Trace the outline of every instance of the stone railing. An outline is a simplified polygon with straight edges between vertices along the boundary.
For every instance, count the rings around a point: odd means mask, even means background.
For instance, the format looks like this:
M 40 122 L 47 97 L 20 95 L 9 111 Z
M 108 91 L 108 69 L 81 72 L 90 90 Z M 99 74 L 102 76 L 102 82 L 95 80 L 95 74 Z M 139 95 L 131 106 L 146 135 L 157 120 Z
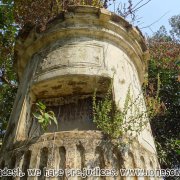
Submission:
M 129 148 L 130 149 L 124 151 L 123 148 L 119 148 L 113 145 L 112 141 L 108 139 L 99 131 L 64 131 L 66 132 L 47 133 L 32 141 L 25 146 L 17 146 L 9 152 L 6 156 L 11 157 L 10 161 L 5 161 L 10 158 L 5 157 L 0 161 L 1 168 L 7 167 L 14 168 L 20 167 L 24 173 L 29 169 L 40 169 L 43 173 L 43 168 L 47 167 L 47 169 L 79 169 L 88 168 L 92 169 L 98 167 L 101 169 L 115 169 L 118 174 L 120 168 L 134 168 L 155 169 L 154 165 L 157 166 L 157 161 L 152 153 L 142 148 L 140 152 L 137 147 L 141 148 L 138 142 L 134 142 Z

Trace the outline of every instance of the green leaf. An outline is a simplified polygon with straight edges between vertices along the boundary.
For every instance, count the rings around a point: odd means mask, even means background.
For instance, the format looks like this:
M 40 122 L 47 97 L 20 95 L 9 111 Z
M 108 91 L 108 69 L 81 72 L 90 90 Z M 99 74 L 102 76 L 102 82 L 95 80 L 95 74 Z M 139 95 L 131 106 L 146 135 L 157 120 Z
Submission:
M 176 153 L 180 155 L 180 150 L 175 151 L 178 152 Z
M 53 111 L 48 111 L 48 115 L 49 114 L 53 116 L 55 115 Z
M 53 117 L 54 122 L 57 126 L 58 124 L 56 117 Z
M 33 113 L 33 116 L 38 119 L 42 117 L 39 113 L 35 112 L 37 113 Z
M 46 108 L 46 107 L 43 103 L 39 101 L 39 102 L 35 104 L 43 110 L 47 109 Z
M 43 124 L 44 120 L 42 116 L 41 118 L 38 119 L 38 122 L 41 124 Z
M 47 121 L 51 120 L 48 118 L 51 116 L 47 113 L 44 113 L 44 117 Z

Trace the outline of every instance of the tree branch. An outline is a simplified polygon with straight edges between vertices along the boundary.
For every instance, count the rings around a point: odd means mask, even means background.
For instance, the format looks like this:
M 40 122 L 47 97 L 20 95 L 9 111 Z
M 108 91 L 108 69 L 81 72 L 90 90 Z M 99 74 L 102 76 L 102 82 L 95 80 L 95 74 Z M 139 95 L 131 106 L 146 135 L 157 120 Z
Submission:
M 3 73 L 0 77 L 0 81 L 8 85 L 13 88 L 17 88 L 17 86 L 16 85 L 11 83 L 9 79 L 8 81 L 8 79 Z

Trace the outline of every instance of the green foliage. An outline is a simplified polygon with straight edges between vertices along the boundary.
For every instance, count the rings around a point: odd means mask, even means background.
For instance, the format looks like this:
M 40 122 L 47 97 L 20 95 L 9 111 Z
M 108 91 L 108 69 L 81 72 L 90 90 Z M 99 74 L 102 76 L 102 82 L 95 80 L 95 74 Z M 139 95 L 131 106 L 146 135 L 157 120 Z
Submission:
M 46 131 L 48 127 L 48 125 L 51 125 L 53 121 L 56 125 L 58 129 L 58 125 L 57 120 L 53 111 L 48 111 L 46 110 L 46 106 L 41 102 L 40 101 L 36 103 L 36 112 L 33 113 L 33 115 L 38 121 L 44 131 Z
M 176 152 L 177 152 L 178 155 L 180 155 L 180 140 L 177 140 L 176 143 L 179 148 L 178 148 Z
M 122 110 L 119 110 L 115 104 L 112 97 L 112 87 L 110 87 L 107 93 L 104 98 L 104 99 L 97 101 L 96 95 L 96 91 L 94 92 L 93 99 L 93 121 L 98 125 L 96 126 L 111 138 L 113 139 L 124 138 L 130 142 L 134 137 L 140 133 L 145 126 L 148 121 L 147 120 L 147 112 L 140 110 L 139 106 L 143 104 L 141 104 L 140 95 L 136 100 L 132 101 L 132 98 L 130 94 L 130 89 L 128 90 L 125 101 L 124 106 Z
M 8 119 L 9 119 L 12 108 L 15 95 L 17 91 L 17 79 L 15 71 L 13 67 L 14 52 L 14 48 L 15 36 L 17 32 L 17 27 L 14 23 L 14 19 L 13 12 L 14 12 L 13 1 L 11 0 L 2 0 L 4 1 L 0 1 L 0 138 L 2 138 L 7 126 Z
M 7 123 L 9 119 L 12 109 L 15 96 L 17 90 L 15 88 L 9 87 L 10 86 L 4 84 L 0 86 L 0 125 L 1 123 L 0 128 L 0 138 L 2 138 L 6 129 L 7 125 Z
M 156 116 L 151 119 L 151 125 L 156 144 L 159 160 L 162 168 L 172 168 L 177 167 L 180 163 L 180 155 L 178 154 L 180 147 L 177 142 L 180 138 L 180 123 L 179 119 L 180 115 L 180 96 L 179 92 L 180 88 L 179 70 L 180 54 L 180 45 L 177 40 L 173 37 L 167 34 L 165 28 L 163 31 L 159 31 L 153 37 L 149 39 L 149 45 L 151 57 L 149 64 L 149 70 L 148 85 L 146 89 L 146 97 L 152 100 L 152 101 L 156 99 L 156 95 L 158 90 L 158 97 L 159 101 L 156 103 L 155 108 L 158 109 Z M 160 79 L 160 87 L 157 86 L 158 78 Z
M 114 103 L 111 97 L 111 89 L 109 89 L 109 90 L 104 99 L 105 100 L 99 101 L 96 105 L 96 91 L 94 92 L 93 101 L 93 120 L 97 125 L 98 129 L 99 128 L 105 133 L 109 135 L 113 138 L 117 138 L 120 136 L 122 136 L 122 129 L 117 130 L 116 128 L 121 127 L 123 122 L 123 114 L 122 114 L 115 109 L 115 113 L 113 115 L 112 109 L 114 109 Z M 119 114 L 119 116 L 116 115 Z
M 144 91 L 145 100 L 147 108 L 149 113 L 148 116 L 149 114 L 149 119 L 152 119 L 157 115 L 163 112 L 165 107 L 163 103 L 161 103 L 161 98 L 160 100 L 159 94 L 161 83 L 159 74 L 157 74 L 157 83 L 155 84 L 154 85 L 156 85 L 156 89 L 157 88 L 155 92 L 154 91 L 154 87 L 153 84 L 149 84 L 149 80 L 148 82 L 147 80 L 148 84 L 144 83 L 143 89 Z M 153 91 L 153 95 L 149 93 L 149 91 Z M 149 88 L 147 93 L 147 87 Z
M 175 16 L 174 16 L 170 18 L 169 22 L 172 28 L 172 30 L 170 32 L 172 36 L 173 37 L 179 40 L 180 40 L 180 14 Z

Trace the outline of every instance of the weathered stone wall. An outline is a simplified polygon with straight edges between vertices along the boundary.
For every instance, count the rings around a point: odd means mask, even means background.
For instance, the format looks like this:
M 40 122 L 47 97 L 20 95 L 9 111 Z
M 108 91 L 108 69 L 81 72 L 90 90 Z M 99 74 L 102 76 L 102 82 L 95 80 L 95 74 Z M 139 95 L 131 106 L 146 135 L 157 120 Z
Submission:
M 21 167 L 25 173 L 26 169 L 34 168 L 41 169 L 44 167 L 55 169 L 74 169 L 82 169 L 85 167 L 91 168 L 99 167 L 102 169 L 114 169 L 118 172 L 122 168 L 132 168 L 154 169 L 158 168 L 158 163 L 155 155 L 146 149 L 145 149 L 135 140 L 128 151 L 124 151 L 123 153 L 116 147 L 105 137 L 98 131 L 75 131 L 69 132 L 65 131 L 67 132 L 62 132 L 46 134 L 37 139 L 31 144 L 33 145 L 23 146 L 12 153 L 10 159 L 8 155 L 4 155 L 4 159 L 6 159 L 6 165 L 13 167 Z M 119 174 L 116 179 L 120 179 Z M 109 179 L 113 179 L 111 176 Z M 70 179 L 75 179 L 73 178 L 67 178 Z M 29 179 L 33 179 L 32 177 Z
M 139 31 L 122 18 L 102 9 L 91 7 L 71 7 L 68 12 L 64 12 L 61 17 L 50 24 L 45 32 L 38 34 L 35 28 L 31 31 L 26 39 L 19 38 L 16 43 L 17 59 L 16 64 L 20 81 L 20 84 L 2 149 L 0 160 L 1 167 L 23 167 L 21 169 L 50 167 L 55 168 L 74 168 L 93 167 L 97 166 L 116 169 L 123 168 L 141 168 L 154 169 L 158 167 L 158 163 L 156 155 L 156 151 L 149 123 L 146 127 L 130 146 L 129 151 L 121 152 L 100 132 L 92 121 L 92 105 L 90 99 L 95 89 L 97 89 L 99 95 L 103 95 L 108 89 L 113 78 L 113 97 L 119 109 L 123 108 L 128 89 L 130 89 L 133 100 L 140 98 L 142 103 L 138 105 L 142 112 L 146 110 L 142 94 L 141 86 L 145 72 L 148 53 L 144 40 Z M 49 107 L 53 109 L 57 117 L 59 125 L 58 129 L 52 126 L 48 129 L 49 133 L 44 134 L 40 129 L 39 124 L 32 118 L 32 110 L 33 104 L 38 100 L 43 100 Z

